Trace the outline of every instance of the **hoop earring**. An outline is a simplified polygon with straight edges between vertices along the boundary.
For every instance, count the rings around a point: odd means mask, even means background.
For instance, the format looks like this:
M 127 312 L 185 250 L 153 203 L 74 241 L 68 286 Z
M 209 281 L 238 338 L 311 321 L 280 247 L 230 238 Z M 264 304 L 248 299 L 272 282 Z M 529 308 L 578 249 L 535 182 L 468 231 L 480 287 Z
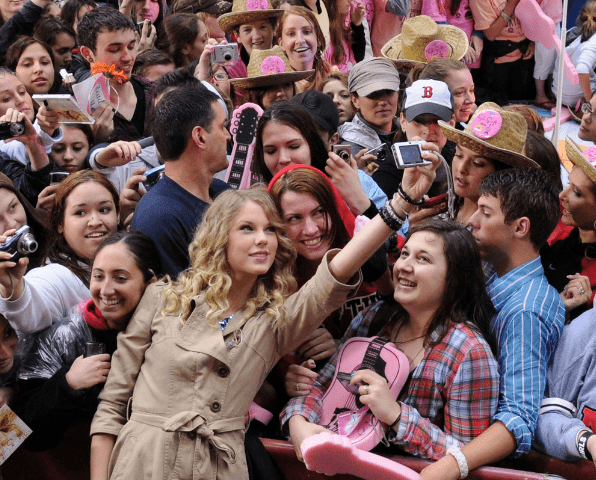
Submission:
M 321 49 L 319 47 L 315 55 L 315 59 L 317 60 L 321 60 L 323 57 L 323 53 Z

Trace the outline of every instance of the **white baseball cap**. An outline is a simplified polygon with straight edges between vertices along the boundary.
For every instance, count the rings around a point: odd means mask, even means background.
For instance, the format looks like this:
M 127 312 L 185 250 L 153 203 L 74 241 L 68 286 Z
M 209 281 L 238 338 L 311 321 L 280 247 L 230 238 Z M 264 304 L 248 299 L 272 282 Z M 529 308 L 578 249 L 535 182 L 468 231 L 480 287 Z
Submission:
M 406 89 L 405 94 L 404 105 L 402 109 L 407 121 L 410 122 L 420 115 L 425 114 L 432 114 L 437 116 L 446 122 L 450 121 L 454 112 L 453 97 L 449 88 L 445 82 L 429 79 L 424 80 L 416 80 L 411 86 Z

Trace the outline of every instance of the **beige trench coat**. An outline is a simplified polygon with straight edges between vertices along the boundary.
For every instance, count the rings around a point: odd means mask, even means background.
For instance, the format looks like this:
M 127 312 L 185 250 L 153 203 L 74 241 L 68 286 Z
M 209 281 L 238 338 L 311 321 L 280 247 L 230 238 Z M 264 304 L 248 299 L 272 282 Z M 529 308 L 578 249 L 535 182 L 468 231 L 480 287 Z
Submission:
M 205 319 L 207 308 L 201 301 L 201 296 L 194 298 L 195 307 L 182 328 L 177 315 L 162 316 L 164 284 L 160 282 L 148 288 L 126 330 L 118 336 L 118 348 L 113 357 L 110 374 L 100 398 L 101 402 L 92 424 L 91 434 L 104 433 L 118 436 L 110 461 L 109 476 L 110 480 L 163 479 L 216 479 L 243 480 L 248 478 L 244 447 L 245 418 L 250 404 L 266 376 L 283 354 L 292 350 L 332 312 L 344 303 L 348 294 L 356 292 L 359 280 L 349 285 L 339 284 L 328 270 L 329 252 L 313 278 L 284 303 L 284 312 L 289 322 L 285 328 L 274 328 L 260 313 L 246 319 L 241 311 L 234 315 L 224 332 L 208 325 Z

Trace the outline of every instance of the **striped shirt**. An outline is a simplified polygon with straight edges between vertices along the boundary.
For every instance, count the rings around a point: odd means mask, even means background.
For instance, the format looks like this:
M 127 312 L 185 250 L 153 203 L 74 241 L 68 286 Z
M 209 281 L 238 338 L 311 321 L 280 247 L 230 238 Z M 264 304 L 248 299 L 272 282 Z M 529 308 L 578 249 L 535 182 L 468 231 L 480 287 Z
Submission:
M 499 378 L 498 365 L 488 345 L 482 336 L 461 323 L 451 326 L 442 340 L 433 347 L 426 347 L 424 358 L 412 372 L 408 388 L 401 392 L 398 398 L 402 409 L 402 414 L 396 435 L 389 435 L 389 440 L 408 453 L 435 460 L 443 457 L 450 446 L 469 442 L 488 427 L 497 407 Z M 336 369 L 338 353 L 337 352 L 321 370 L 309 395 L 290 400 L 281 415 L 282 426 L 294 415 L 301 415 L 312 423 L 318 423 L 322 410 L 322 397 L 331 383 Z M 388 318 L 374 318 L 385 301 L 380 301 L 362 312 L 355 318 L 344 336 L 338 351 L 349 338 L 356 337 L 367 337 L 372 323 L 384 325 Z M 386 339 L 390 338 L 394 326 L 392 322 L 381 329 L 379 336 Z M 430 335 L 433 343 L 440 337 L 439 330 Z
M 518 267 L 499 278 L 495 274 L 488 280 L 488 291 L 497 313 L 491 324 L 492 331 L 498 343 L 498 359 L 501 375 L 499 405 L 494 420 L 503 422 L 516 438 L 517 444 L 516 456 L 529 452 L 537 422 L 539 410 L 545 389 L 547 365 L 555 349 L 563 329 L 565 317 L 565 307 L 557 291 L 548 284 L 539 256 L 533 260 Z

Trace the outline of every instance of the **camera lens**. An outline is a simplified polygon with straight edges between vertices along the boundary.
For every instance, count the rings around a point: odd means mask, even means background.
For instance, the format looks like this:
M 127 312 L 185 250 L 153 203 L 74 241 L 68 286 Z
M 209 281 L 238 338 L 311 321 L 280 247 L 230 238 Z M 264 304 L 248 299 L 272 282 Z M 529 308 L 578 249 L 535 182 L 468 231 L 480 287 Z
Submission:
M 27 254 L 34 253 L 38 248 L 38 244 L 34 237 L 31 233 L 26 233 L 19 239 L 18 246 L 18 251 L 23 254 Z
M 349 153 L 347 151 L 343 150 L 339 152 L 339 155 L 342 160 L 347 161 L 349 160 Z
M 23 134 L 25 129 L 24 124 L 22 123 L 11 123 L 10 126 L 10 130 L 13 135 L 19 136 Z
M 224 60 L 229 61 L 232 59 L 232 55 L 231 52 L 227 51 L 223 54 L 223 56 Z
M 377 157 L 378 160 L 384 160 L 386 157 L 386 153 L 385 149 L 383 149 L 379 151 Z

